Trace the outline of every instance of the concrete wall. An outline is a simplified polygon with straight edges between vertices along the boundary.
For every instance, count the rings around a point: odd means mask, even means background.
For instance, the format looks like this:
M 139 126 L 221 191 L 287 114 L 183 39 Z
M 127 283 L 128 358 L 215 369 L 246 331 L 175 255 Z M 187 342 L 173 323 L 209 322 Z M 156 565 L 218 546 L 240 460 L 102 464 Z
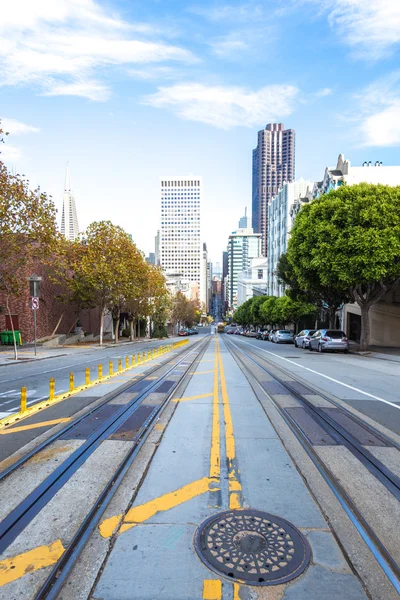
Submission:
M 370 344 L 375 346 L 400 347 L 400 304 L 397 300 L 399 296 L 399 289 L 394 292 L 391 292 L 385 296 L 383 300 L 372 306 L 370 310 L 370 323 L 371 331 Z M 351 334 L 349 327 L 352 322 L 353 325 L 353 332 L 357 322 L 361 314 L 361 310 L 357 304 L 346 304 L 344 308 L 344 329 L 349 338 Z M 354 319 L 351 315 L 355 315 Z

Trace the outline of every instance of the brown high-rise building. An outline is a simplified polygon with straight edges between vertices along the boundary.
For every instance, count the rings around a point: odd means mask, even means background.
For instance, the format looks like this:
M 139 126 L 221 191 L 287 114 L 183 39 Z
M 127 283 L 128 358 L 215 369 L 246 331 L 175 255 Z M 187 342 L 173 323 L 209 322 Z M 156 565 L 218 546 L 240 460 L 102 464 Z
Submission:
M 263 256 L 267 256 L 268 216 L 268 203 L 271 198 L 276 195 L 284 182 L 292 182 L 295 177 L 295 132 L 292 128 L 285 131 L 283 123 L 267 124 L 266 128 L 258 132 L 258 145 L 253 151 L 252 201 L 252 225 L 255 233 L 262 233 L 261 250 Z

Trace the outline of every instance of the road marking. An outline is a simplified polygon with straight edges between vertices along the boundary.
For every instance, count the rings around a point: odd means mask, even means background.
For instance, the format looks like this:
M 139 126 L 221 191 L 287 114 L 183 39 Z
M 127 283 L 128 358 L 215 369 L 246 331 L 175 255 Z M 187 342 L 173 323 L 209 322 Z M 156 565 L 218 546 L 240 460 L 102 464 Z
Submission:
M 191 375 L 201 375 L 205 374 L 212 373 L 215 371 L 213 370 L 206 370 L 208 371 L 204 371 L 198 372 L 199 371 L 188 373 Z
M 14 389 L 13 390 L 9 390 L 5 392 L 0 393 L 0 397 L 5 397 L 16 392 L 18 392 L 18 390 Z
M 64 552 L 64 548 L 60 540 L 58 540 L 47 546 L 41 546 L 17 556 L 0 561 L 0 587 L 18 579 L 27 574 L 51 565 L 55 564 Z
M 234 583 L 233 588 L 234 593 L 233 598 L 233 600 L 240 600 L 239 591 L 240 593 L 240 586 L 238 583 Z
M 224 369 L 223 365 L 222 356 L 220 349 L 219 341 L 217 339 L 217 346 L 219 363 L 221 386 L 223 410 L 225 425 L 225 436 L 226 454 L 228 461 L 228 474 L 229 496 L 230 494 L 229 505 L 230 509 L 238 509 L 242 508 L 241 495 L 242 487 L 238 479 L 237 474 L 236 455 L 235 442 L 233 424 L 226 384 Z
M 130 509 L 123 520 L 123 523 L 120 529 L 120 534 L 135 526 L 145 521 L 160 512 L 164 512 L 181 504 L 195 497 L 203 494 L 209 491 L 214 491 L 218 488 L 210 488 L 214 481 L 207 477 L 203 478 L 188 484 L 180 488 L 149 501 L 141 505 L 135 506 Z M 99 526 L 99 530 L 102 537 L 107 538 L 112 535 L 123 518 L 122 514 L 104 520 Z
M 177 403 L 187 401 L 203 398 L 206 398 L 213 397 L 213 394 L 211 393 L 207 393 L 203 394 L 180 398 L 174 398 L 172 401 Z
M 203 585 L 203 594 L 202 596 L 203 600 L 222 600 L 222 582 L 219 580 L 204 580 Z
M 261 348 L 257 344 L 256 348 L 258 348 L 264 352 L 273 356 L 302 368 L 303 369 L 311 372 L 331 381 L 339 384 L 347 388 L 357 392 L 371 398 L 392 406 L 396 408 L 396 409 L 400 409 L 400 405 L 398 405 L 392 402 L 371 394 L 350 385 L 343 382 L 337 380 L 331 377 L 300 364 L 274 353 Z M 254 345 L 247 342 L 242 341 L 241 343 L 254 347 Z M 238 346 L 232 342 L 234 345 Z
M 46 421 L 29 425 L 9 428 L 4 430 L 0 430 L 0 435 L 5 435 L 10 434 L 15 432 L 19 432 L 33 429 L 48 426 L 55 425 L 60 423 L 67 422 L 71 420 L 71 418 L 61 418 L 53 420 Z
M 210 478 L 220 478 L 220 425 L 219 402 L 218 379 L 218 357 L 217 346 L 215 347 L 214 362 L 214 370 L 213 393 L 212 418 L 211 444 L 210 457 L 210 469 L 209 474 Z

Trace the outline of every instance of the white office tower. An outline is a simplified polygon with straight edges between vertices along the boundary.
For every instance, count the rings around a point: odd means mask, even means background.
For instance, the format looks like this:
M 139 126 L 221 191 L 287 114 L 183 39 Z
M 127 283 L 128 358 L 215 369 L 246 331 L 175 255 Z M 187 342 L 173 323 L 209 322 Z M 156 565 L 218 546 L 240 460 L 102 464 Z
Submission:
M 201 177 L 185 176 L 161 178 L 161 220 L 160 263 L 166 273 L 179 273 L 183 278 L 191 283 L 193 290 L 197 289 L 197 295 L 199 295 L 201 280 L 201 254 L 200 231 L 200 213 L 202 182 Z
M 69 164 L 67 162 L 66 168 L 65 183 L 63 199 L 63 204 L 61 224 L 61 234 L 65 236 L 68 240 L 73 241 L 78 237 L 79 230 L 75 200 L 72 191 L 71 180 L 69 168 Z

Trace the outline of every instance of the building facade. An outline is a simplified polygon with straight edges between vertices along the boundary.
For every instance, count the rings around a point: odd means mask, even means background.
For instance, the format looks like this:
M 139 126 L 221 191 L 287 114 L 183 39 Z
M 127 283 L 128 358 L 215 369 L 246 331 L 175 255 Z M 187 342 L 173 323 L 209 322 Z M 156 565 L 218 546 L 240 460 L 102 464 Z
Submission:
M 201 254 L 200 231 L 200 216 L 202 181 L 200 177 L 186 176 L 161 178 L 161 219 L 160 242 L 160 263 L 166 273 L 179 273 L 183 279 L 191 283 L 196 283 L 199 290 L 201 281 Z
M 201 269 L 200 300 L 202 309 L 207 313 L 209 300 L 208 296 L 207 283 L 207 269 L 208 257 L 207 244 L 203 242 L 202 247 Z
M 238 274 L 237 289 L 238 307 L 255 295 L 262 295 L 267 293 L 267 284 L 268 266 L 265 257 L 258 257 L 250 260 L 249 268 Z
M 285 131 L 283 123 L 267 124 L 266 128 L 258 132 L 258 141 L 257 146 L 253 151 L 252 182 L 252 226 L 255 233 L 261 233 L 261 252 L 263 256 L 267 256 L 268 222 L 268 203 L 278 192 L 284 182 L 292 182 L 295 177 L 295 132 L 292 128 Z
M 67 162 L 66 170 L 64 191 L 61 224 L 61 233 L 67 240 L 73 241 L 79 236 L 79 229 L 75 199 L 73 195 L 70 174 L 69 165 Z
M 234 232 L 229 236 L 228 247 L 228 301 L 229 307 L 234 309 L 238 307 L 237 287 L 238 277 L 239 273 L 248 269 L 251 259 L 259 257 L 261 248 L 261 233 L 254 233 L 252 228 L 240 229 Z
M 273 296 L 282 296 L 284 293 L 284 286 L 279 284 L 276 272 L 278 262 L 281 255 L 286 252 L 292 224 L 292 219 L 293 207 L 313 187 L 313 182 L 304 179 L 300 179 L 290 183 L 284 183 L 278 194 L 271 199 L 268 205 L 268 219 L 269 225 L 268 230 L 267 253 L 268 277 L 267 294 Z
M 155 265 L 160 265 L 160 232 L 158 229 L 155 238 L 155 253 L 154 251 L 155 259 Z

